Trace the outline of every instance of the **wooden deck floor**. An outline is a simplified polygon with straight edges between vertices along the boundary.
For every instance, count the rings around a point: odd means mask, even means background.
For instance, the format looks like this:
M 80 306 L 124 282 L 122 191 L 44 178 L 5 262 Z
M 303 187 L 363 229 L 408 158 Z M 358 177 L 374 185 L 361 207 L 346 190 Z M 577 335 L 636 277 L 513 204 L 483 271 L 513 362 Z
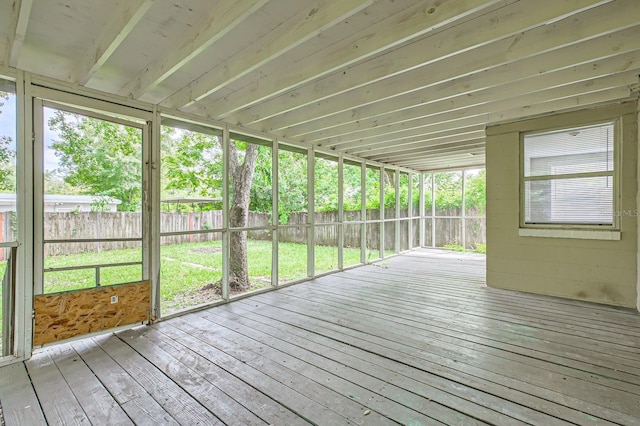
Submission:
M 342 425 L 441 424 L 557 425 L 562 424 L 640 424 L 640 316 L 630 311 L 570 301 L 501 291 L 484 287 L 484 257 L 422 250 L 387 260 L 382 265 L 363 267 L 166 321 L 156 325 L 52 347 L 35 355 L 31 361 L 0 368 L 0 400 L 7 425 L 70 424 L 296 425 L 309 423 Z

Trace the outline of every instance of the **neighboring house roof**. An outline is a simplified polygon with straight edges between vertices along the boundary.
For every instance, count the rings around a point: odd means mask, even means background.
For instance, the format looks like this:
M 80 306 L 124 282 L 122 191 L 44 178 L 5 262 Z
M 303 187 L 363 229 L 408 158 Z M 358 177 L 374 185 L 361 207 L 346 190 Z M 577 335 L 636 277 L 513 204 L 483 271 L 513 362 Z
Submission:
M 120 200 L 110 197 L 87 195 L 68 195 L 44 194 L 44 202 L 76 203 L 91 204 L 95 202 L 105 202 L 109 204 L 121 204 Z M 0 203 L 5 202 L 11 202 L 15 203 L 16 198 L 16 194 L 0 194 Z

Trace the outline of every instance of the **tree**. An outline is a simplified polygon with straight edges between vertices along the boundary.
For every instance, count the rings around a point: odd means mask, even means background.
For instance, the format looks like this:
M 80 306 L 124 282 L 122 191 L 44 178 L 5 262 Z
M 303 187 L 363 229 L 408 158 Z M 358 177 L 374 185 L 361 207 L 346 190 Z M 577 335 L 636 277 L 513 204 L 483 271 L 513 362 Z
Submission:
M 142 168 L 141 153 L 142 137 L 139 129 L 102 120 L 56 111 L 49 123 L 50 128 L 58 131 L 59 138 L 53 142 L 52 147 L 59 160 L 59 167 L 56 171 L 68 185 L 80 188 L 85 194 L 116 198 L 122 202 L 117 208 L 121 211 L 135 211 L 141 209 L 142 179 Z
M 247 227 L 249 207 L 251 199 L 250 195 L 258 153 L 258 145 L 231 141 L 229 145 L 229 166 L 232 188 L 232 197 L 229 214 L 229 226 L 240 228 Z M 247 257 L 247 231 L 242 231 L 230 232 L 229 281 L 232 290 L 247 290 L 250 286 Z
M 161 146 L 162 156 L 161 176 L 162 182 L 162 197 L 182 196 L 187 197 L 196 195 L 201 197 L 222 198 L 223 151 L 220 138 L 216 135 L 175 129 L 168 127 L 162 127 L 162 142 Z M 214 208 L 213 204 L 206 208 Z
M 223 186 L 223 153 L 221 139 L 217 136 L 197 132 L 178 130 L 164 127 L 162 136 L 163 140 L 163 153 L 162 172 L 165 190 L 180 191 L 187 195 L 196 194 L 200 196 L 213 197 L 221 197 Z M 271 182 L 270 178 L 271 162 L 268 152 L 270 148 L 235 140 L 229 143 L 229 172 L 231 195 L 229 214 L 229 226 L 233 228 L 245 228 L 248 224 L 249 207 L 252 202 L 252 190 L 258 158 L 261 158 L 261 178 L 262 186 L 268 187 L 269 194 Z M 230 237 L 229 281 L 232 291 L 246 291 L 250 286 L 247 255 L 247 231 L 232 231 Z M 269 178 L 265 177 L 264 173 L 269 173 Z

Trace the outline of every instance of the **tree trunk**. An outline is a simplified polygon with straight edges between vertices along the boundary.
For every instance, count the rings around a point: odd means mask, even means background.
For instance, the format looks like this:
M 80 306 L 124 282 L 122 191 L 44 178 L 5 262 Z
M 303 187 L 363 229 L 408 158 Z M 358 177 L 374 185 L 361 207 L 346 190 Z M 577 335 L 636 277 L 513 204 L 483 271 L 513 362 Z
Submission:
M 242 163 L 240 163 L 239 152 L 235 142 L 231 141 L 229 145 L 229 165 L 232 188 L 232 197 L 229 215 L 229 226 L 233 228 L 247 227 L 250 199 L 250 191 L 258 154 L 258 145 L 247 144 Z M 229 280 L 231 291 L 245 291 L 250 288 L 247 254 L 247 231 L 232 231 L 230 235 Z

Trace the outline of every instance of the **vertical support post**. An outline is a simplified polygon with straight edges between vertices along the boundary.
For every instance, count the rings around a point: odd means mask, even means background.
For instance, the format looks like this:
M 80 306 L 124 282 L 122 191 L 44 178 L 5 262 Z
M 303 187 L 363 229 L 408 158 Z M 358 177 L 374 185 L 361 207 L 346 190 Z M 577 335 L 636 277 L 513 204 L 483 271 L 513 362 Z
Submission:
M 338 229 L 338 270 L 342 270 L 344 266 L 344 255 L 343 251 L 344 245 L 344 202 L 343 189 L 344 183 L 344 163 L 343 156 L 341 153 L 338 158 Z
M 366 163 L 362 161 L 361 166 L 361 232 L 361 263 L 364 264 L 367 262 L 367 226 L 366 185 Z
M 464 249 L 466 249 L 466 200 L 466 193 L 465 189 L 466 181 L 466 173 L 464 169 L 462 171 L 462 190 L 461 219 L 461 223 L 462 229 L 461 230 L 462 244 L 461 244 Z
M 408 204 L 408 211 L 407 215 L 409 219 L 408 222 L 408 249 L 413 249 L 413 225 L 414 217 L 413 208 L 413 194 L 412 196 L 413 189 L 414 173 L 410 172 L 408 175 L 408 190 L 407 194 Z
M 30 149 L 32 148 L 33 173 L 31 189 L 33 192 L 33 231 L 33 288 L 34 294 L 43 294 L 44 271 L 44 204 L 44 184 L 43 180 L 44 172 L 44 129 L 43 104 L 40 99 L 33 99 L 31 116 L 33 121 L 32 136 Z
M 640 310 L 640 274 L 638 274 L 637 281 L 637 296 L 636 307 L 639 312 Z M 637 161 L 636 170 L 637 173 L 640 173 L 640 150 L 638 151 L 636 161 Z M 637 266 L 640 272 L 640 250 L 636 250 L 637 252 Z M 637 105 L 637 122 L 640 123 L 640 102 Z M 636 201 L 637 207 L 640 211 L 640 194 L 639 193 Z M 640 126 L 636 126 L 637 132 L 638 141 L 640 141 Z M 638 221 L 636 227 L 637 225 L 637 231 L 640 231 L 640 221 Z M 487 219 L 487 211 L 485 207 L 485 224 Z M 640 243 L 640 232 L 638 232 L 638 243 Z M 489 176 L 487 174 L 485 178 Z M 640 174 L 637 175 L 640 176 Z
M 279 238 L 279 156 L 278 139 L 273 137 L 272 144 L 272 222 L 271 226 L 272 238 L 272 269 L 271 278 L 272 286 L 277 288 L 279 284 L 278 266 L 279 262 L 278 258 Z
M 160 304 L 161 284 L 161 189 L 161 139 L 162 135 L 161 118 L 161 113 L 154 107 L 154 118 L 151 136 L 151 172 L 150 176 L 151 192 L 150 205 L 151 209 L 150 262 L 150 276 L 152 292 L 155 288 L 154 303 L 154 307 L 158 315 L 162 315 Z
M 311 277 L 315 276 L 315 191 L 315 152 L 313 147 L 308 148 L 307 161 L 307 183 L 308 205 L 308 224 L 309 226 L 307 232 L 307 275 Z
M 395 220 L 394 224 L 395 232 L 394 250 L 396 254 L 400 252 L 400 231 L 401 227 L 400 224 L 400 197 L 399 190 L 400 186 L 399 184 L 400 174 L 399 169 L 396 169 L 394 174 L 395 178 L 394 180 L 395 194 Z
M 420 173 L 419 176 L 419 245 L 423 248 L 425 245 L 425 209 L 424 204 L 425 200 L 424 187 L 425 181 L 424 177 L 424 173 Z
M 431 228 L 431 247 L 436 247 L 436 222 L 435 215 L 436 211 L 435 200 L 436 185 L 435 178 L 435 174 L 433 171 L 431 174 L 431 179 L 432 183 L 431 188 Z
M 222 251 L 223 255 L 222 272 L 221 287 L 223 300 L 228 302 L 230 297 L 229 280 L 230 235 L 229 224 L 229 209 L 230 205 L 229 178 L 229 146 L 230 140 L 228 124 L 223 127 L 223 138 L 222 142 L 223 150 L 223 198 L 222 225 L 223 229 L 222 236 Z
M 33 261 L 35 252 L 34 241 L 34 197 L 26 195 L 33 194 L 34 161 L 33 157 L 34 149 L 33 145 L 34 141 L 33 102 L 31 95 L 30 80 L 30 74 L 18 70 L 16 78 L 16 106 L 17 126 L 16 130 L 17 166 L 16 176 L 17 184 L 17 215 L 20 219 L 17 225 L 17 239 L 18 243 L 16 263 L 17 267 L 15 303 L 15 331 L 14 354 L 20 358 L 29 358 L 32 353 L 34 278 L 35 265 Z
M 150 137 L 146 138 L 147 143 L 150 145 L 148 149 L 149 155 L 149 161 L 147 181 L 148 192 L 146 213 L 143 220 L 147 220 L 149 224 L 148 228 L 148 241 L 149 253 L 148 278 L 150 281 L 152 308 L 152 320 L 160 318 L 162 314 L 160 305 L 161 279 L 161 238 L 160 234 L 161 210 L 160 206 L 161 188 L 161 115 L 157 108 L 158 107 L 154 107 L 154 115 L 152 123 L 150 125 Z
M 379 170 L 379 208 L 380 230 L 379 234 L 380 238 L 379 245 L 379 257 L 384 259 L 385 252 L 385 248 L 384 244 L 385 240 L 384 229 L 385 231 L 385 209 L 384 200 L 385 202 L 384 193 L 384 179 L 385 171 L 384 167 L 380 167 Z

